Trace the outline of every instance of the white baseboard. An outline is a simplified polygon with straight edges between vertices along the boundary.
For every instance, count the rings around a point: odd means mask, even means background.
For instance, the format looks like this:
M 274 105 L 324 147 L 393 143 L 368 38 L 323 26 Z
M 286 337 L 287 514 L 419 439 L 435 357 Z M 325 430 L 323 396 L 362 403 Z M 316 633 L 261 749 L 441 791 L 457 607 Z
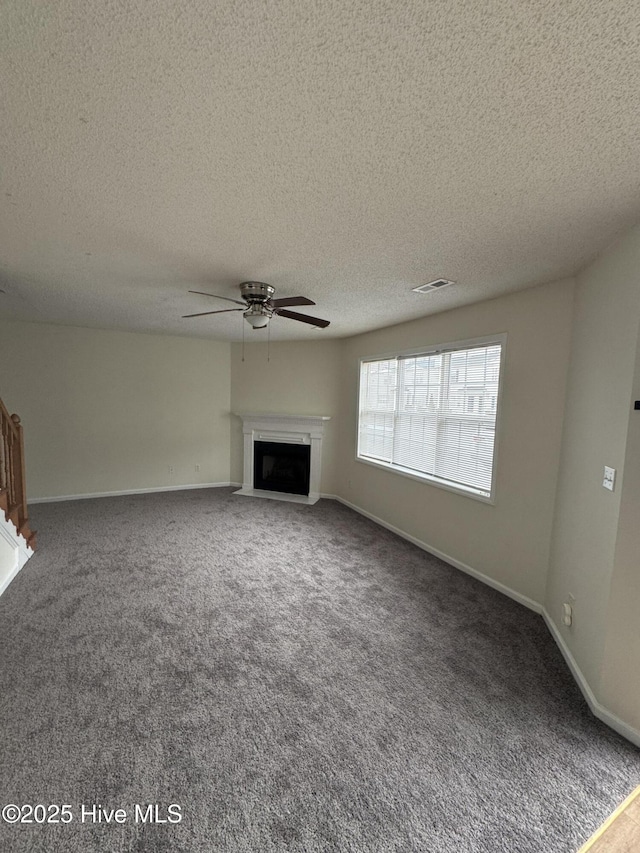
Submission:
M 631 742 L 640 747 L 640 732 L 626 723 L 610 711 L 598 701 L 560 632 L 546 609 L 542 608 L 542 617 L 560 650 L 592 713 L 599 719 Z
M 444 553 L 378 517 L 339 496 L 322 495 L 322 497 L 333 498 L 352 509 L 436 557 L 493 588 L 538 614 L 542 613 L 543 608 L 541 604 L 501 583 L 468 565 Z
M 67 501 L 97 498 L 119 496 L 155 493 L 184 490 L 203 489 L 236 486 L 241 484 L 226 481 L 228 482 L 224 482 L 167 486 L 127 490 L 110 491 L 97 493 L 87 493 L 71 495 L 62 495 L 29 499 L 29 505 L 42 503 Z

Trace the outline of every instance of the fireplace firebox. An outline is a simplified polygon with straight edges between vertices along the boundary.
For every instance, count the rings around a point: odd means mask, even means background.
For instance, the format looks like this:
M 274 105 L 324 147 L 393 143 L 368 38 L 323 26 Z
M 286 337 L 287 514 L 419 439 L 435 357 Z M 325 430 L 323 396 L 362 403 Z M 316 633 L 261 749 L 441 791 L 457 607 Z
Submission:
M 253 488 L 299 495 L 309 495 L 310 475 L 310 446 L 278 442 L 254 441 L 254 479 Z

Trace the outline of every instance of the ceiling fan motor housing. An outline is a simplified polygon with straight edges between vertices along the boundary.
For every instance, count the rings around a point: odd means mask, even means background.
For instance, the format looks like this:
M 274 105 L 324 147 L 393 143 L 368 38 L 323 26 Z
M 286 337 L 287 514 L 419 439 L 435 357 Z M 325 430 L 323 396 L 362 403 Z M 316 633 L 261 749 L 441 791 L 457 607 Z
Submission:
M 267 283 L 254 281 L 247 281 L 240 284 L 240 289 L 242 297 L 250 304 L 255 303 L 265 303 L 270 300 L 275 292 L 275 288 Z

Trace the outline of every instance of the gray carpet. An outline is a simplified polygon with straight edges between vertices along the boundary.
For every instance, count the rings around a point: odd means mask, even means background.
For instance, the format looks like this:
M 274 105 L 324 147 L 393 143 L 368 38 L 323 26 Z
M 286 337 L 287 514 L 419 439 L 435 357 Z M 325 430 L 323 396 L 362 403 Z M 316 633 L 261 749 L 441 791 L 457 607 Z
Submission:
M 640 752 L 591 716 L 540 617 L 336 503 L 323 500 L 313 507 L 234 496 L 229 488 L 38 505 L 31 512 L 41 548 L 0 598 L 0 803 L 71 804 L 72 823 L 0 825 L 0 850 L 132 853 L 171 851 L 336 851 L 478 853 L 573 852 L 640 780 Z M 179 824 L 135 823 L 135 804 L 158 803 L 158 817 L 167 817 L 167 805 L 180 804 L 183 818 Z M 81 822 L 80 804 L 126 809 L 125 824 Z

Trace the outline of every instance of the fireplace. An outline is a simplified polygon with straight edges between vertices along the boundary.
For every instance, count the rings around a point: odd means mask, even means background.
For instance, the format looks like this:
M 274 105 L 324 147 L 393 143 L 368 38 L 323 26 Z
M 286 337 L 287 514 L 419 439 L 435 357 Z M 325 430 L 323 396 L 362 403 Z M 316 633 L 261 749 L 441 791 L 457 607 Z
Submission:
M 278 414 L 238 414 L 243 423 L 244 455 L 243 486 L 236 494 L 310 504 L 314 504 L 320 497 L 322 446 L 325 423 L 331 419 L 327 416 L 292 415 Z
M 278 442 L 254 441 L 254 480 L 253 485 L 255 489 L 281 492 L 290 494 L 309 495 L 310 457 L 310 445 L 297 445 Z

